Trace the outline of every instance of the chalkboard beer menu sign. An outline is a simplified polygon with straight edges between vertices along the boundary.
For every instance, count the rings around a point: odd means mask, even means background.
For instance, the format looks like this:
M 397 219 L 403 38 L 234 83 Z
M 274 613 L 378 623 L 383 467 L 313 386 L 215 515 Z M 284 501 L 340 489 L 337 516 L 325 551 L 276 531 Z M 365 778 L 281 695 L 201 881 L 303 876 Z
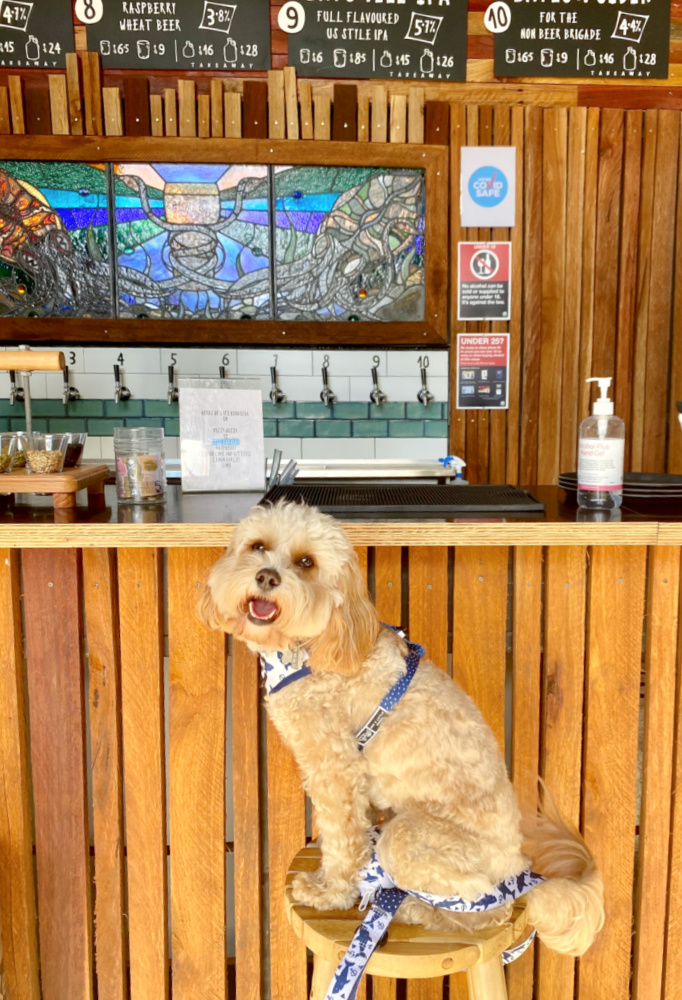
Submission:
M 398 0 L 388 3 L 383 0 L 332 0 L 289 0 L 280 11 L 277 22 L 289 35 L 288 50 L 289 62 L 304 76 L 367 78 L 371 77 L 460 81 L 466 77 L 467 0 Z
M 65 66 L 65 54 L 74 50 L 72 7 L 71 0 L 0 0 L 0 67 L 53 68 Z
M 262 70 L 270 67 L 269 0 L 234 0 L 230 4 L 213 0 L 76 0 L 76 15 L 87 28 L 88 48 L 99 52 L 105 68 L 246 70 Z
M 638 0 L 620 1 L 588 0 L 513 0 L 508 3 L 495 3 L 486 13 L 486 25 L 495 32 L 495 54 L 494 71 L 496 76 L 533 76 L 607 78 L 667 78 L 670 34 L 670 0 Z

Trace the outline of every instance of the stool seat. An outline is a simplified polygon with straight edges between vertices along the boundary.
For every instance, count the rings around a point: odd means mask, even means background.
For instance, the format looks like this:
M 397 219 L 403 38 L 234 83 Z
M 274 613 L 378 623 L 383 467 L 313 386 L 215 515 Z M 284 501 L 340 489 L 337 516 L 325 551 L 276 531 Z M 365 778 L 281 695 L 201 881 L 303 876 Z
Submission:
M 516 904 L 508 921 L 494 928 L 470 933 L 462 931 L 436 932 L 394 920 L 389 926 L 386 939 L 370 958 L 366 971 L 372 975 L 394 978 L 417 979 L 440 977 L 458 972 L 467 972 L 470 1000 L 507 1000 L 501 953 L 522 939 L 526 925 L 526 907 L 521 899 Z M 320 849 L 313 846 L 302 849 L 294 858 L 286 879 L 285 900 L 287 917 L 295 933 L 314 954 L 315 970 L 311 1000 L 323 1000 L 336 967 L 344 955 L 357 929 L 367 914 L 356 907 L 345 911 L 320 911 L 298 903 L 293 899 L 292 884 L 296 873 L 315 870 L 320 866 Z

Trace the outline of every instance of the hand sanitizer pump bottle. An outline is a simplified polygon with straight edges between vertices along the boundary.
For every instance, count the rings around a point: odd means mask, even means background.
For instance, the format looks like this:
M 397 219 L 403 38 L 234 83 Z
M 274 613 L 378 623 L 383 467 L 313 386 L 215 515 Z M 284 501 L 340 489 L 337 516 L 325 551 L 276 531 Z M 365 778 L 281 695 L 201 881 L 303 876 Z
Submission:
M 606 510 L 620 507 L 622 502 L 625 426 L 624 421 L 614 415 L 614 403 L 607 395 L 612 378 L 589 378 L 588 382 L 598 382 L 601 395 L 593 404 L 592 416 L 587 417 L 580 425 L 578 449 L 577 498 L 580 507 L 595 510 Z

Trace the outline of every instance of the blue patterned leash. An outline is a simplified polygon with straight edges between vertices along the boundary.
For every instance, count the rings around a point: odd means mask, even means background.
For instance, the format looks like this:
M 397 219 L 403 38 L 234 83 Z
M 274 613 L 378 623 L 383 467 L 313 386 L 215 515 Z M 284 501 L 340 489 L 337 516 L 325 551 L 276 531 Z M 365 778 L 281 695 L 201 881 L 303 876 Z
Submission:
M 384 625 L 400 636 L 406 643 L 409 652 L 405 655 L 406 671 L 391 688 L 384 697 L 377 708 L 364 725 L 356 734 L 356 738 L 360 751 L 376 736 L 384 719 L 396 706 L 406 692 L 415 674 L 421 659 L 425 657 L 425 650 L 423 646 L 409 641 L 402 630 L 394 626 Z

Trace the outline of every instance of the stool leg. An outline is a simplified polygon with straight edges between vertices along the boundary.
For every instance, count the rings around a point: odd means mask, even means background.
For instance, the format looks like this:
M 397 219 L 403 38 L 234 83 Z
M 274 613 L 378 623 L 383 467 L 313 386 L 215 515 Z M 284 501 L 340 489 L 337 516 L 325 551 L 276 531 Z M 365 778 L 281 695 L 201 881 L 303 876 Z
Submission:
M 310 1000 L 323 1000 L 331 983 L 335 971 L 338 963 L 326 961 L 315 954 L 313 962 L 313 973 Z
M 475 965 L 467 971 L 467 980 L 469 992 L 469 1000 L 507 1000 L 507 994 L 504 970 L 501 958 L 498 957 L 485 963 Z

